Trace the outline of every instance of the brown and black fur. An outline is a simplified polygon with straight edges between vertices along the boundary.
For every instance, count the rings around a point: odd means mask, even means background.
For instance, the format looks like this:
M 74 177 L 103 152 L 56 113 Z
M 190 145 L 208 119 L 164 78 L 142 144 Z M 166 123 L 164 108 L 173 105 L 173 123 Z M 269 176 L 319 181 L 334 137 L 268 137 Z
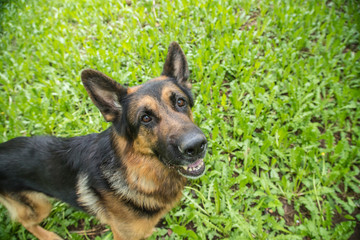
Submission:
M 83 71 L 81 75 L 82 81 L 91 99 L 101 112 L 106 121 L 112 122 L 112 126 L 102 133 L 70 138 L 60 138 L 48 136 L 20 137 L 0 144 L 0 201 L 9 211 L 12 218 L 18 221 L 39 239 L 61 239 L 59 236 L 40 227 L 39 223 L 50 213 L 51 206 L 47 198 L 53 197 L 96 216 L 101 222 L 110 225 L 115 239 L 144 239 L 151 235 L 154 227 L 162 216 L 168 212 L 180 199 L 186 180 L 185 176 L 192 178 L 199 177 L 204 171 L 203 158 L 206 151 L 206 140 L 204 135 L 193 122 L 191 110 L 194 101 L 190 89 L 192 85 L 188 82 L 189 72 L 185 56 L 178 43 L 172 43 L 169 48 L 162 75 L 139 86 L 127 88 L 119 84 L 100 72 L 89 69 Z

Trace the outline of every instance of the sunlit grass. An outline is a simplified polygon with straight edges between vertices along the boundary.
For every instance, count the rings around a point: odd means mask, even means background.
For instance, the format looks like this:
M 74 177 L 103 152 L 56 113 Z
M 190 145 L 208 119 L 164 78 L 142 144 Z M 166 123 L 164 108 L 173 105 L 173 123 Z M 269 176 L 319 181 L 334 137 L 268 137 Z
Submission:
M 152 237 L 160 236 L 165 239 L 287 239 L 348 239 L 360 217 L 354 213 L 359 211 L 360 197 L 359 182 L 360 112 L 360 64 L 359 59 L 360 9 L 357 1 L 272 1 L 268 0 L 206 1 L 155 1 L 132 1 L 130 6 L 124 1 L 74 1 L 14 0 L 0 5 L 0 142 L 19 136 L 52 135 L 67 137 L 102 131 L 108 127 L 88 97 L 80 81 L 80 70 L 90 67 L 104 72 L 121 83 L 133 86 L 160 75 L 169 43 L 177 40 L 188 58 L 196 101 L 193 116 L 209 139 L 209 153 L 206 159 L 208 171 L 201 179 L 190 183 L 179 206 L 164 217 L 162 227 Z M 97 220 L 57 202 L 50 218 L 45 221 L 44 226 L 69 239 L 85 238 L 65 230 L 84 219 L 85 230 L 90 228 Z M 0 239 L 32 239 L 31 235 L 19 225 L 10 222 L 5 210 L 0 208 Z M 111 233 L 105 233 L 100 239 L 112 239 Z

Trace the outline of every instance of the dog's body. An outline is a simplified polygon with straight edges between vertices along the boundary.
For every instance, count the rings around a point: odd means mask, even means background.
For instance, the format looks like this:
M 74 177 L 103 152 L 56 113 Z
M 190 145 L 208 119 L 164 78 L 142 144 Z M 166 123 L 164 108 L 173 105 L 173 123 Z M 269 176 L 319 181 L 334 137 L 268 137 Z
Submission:
M 201 176 L 205 169 L 203 160 L 206 150 L 206 140 L 204 134 L 193 124 L 191 110 L 193 100 L 190 90 L 191 85 L 187 81 L 189 73 L 185 56 L 177 43 L 171 43 L 162 75 L 142 85 L 130 88 L 125 88 L 105 75 L 94 70 L 83 70 L 82 80 L 86 89 L 94 103 L 100 110 L 106 120 L 113 123 L 109 129 L 101 133 L 65 139 L 53 137 L 21 137 L 13 139 L 0 145 L 0 200 L 8 209 L 12 217 L 21 223 L 39 239 L 62 239 L 54 233 L 49 232 L 38 225 L 50 212 L 51 206 L 47 199 L 49 195 L 96 216 L 101 222 L 110 225 L 115 239 L 142 239 L 150 236 L 154 227 L 161 217 L 166 213 L 180 200 L 187 177 L 194 178 Z

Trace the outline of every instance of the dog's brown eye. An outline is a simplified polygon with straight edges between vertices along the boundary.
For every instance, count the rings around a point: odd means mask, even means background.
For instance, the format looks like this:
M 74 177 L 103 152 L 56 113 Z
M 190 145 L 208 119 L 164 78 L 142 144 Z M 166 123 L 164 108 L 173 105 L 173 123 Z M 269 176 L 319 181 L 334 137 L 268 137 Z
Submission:
M 144 115 L 141 117 L 141 121 L 145 123 L 149 123 L 152 119 L 149 115 Z
M 177 106 L 180 107 L 184 107 L 186 105 L 186 101 L 184 99 L 180 98 L 177 100 Z

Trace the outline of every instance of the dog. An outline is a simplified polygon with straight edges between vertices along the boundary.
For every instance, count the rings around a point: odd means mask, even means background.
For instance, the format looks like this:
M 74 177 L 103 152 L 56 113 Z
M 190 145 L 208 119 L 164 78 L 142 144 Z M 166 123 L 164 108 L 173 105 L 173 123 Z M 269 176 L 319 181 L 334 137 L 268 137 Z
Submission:
M 30 232 L 40 240 L 61 239 L 58 235 L 43 228 L 38 224 L 52 211 L 48 197 L 60 200 L 97 217 L 103 223 L 109 225 L 115 240 L 145 239 L 151 235 L 156 224 L 182 198 L 182 192 L 188 178 L 193 179 L 202 176 L 205 171 L 204 159 L 207 147 L 207 141 L 203 132 L 194 123 L 191 109 L 194 103 L 189 80 L 189 72 L 187 60 L 179 44 L 173 41 L 169 47 L 161 76 L 150 80 L 141 85 L 130 87 L 123 86 L 102 73 L 91 69 L 84 69 L 81 74 L 81 79 L 86 90 L 92 101 L 101 112 L 105 120 L 112 123 L 108 129 L 100 133 L 68 138 L 61 138 L 50 136 L 19 137 L 0 144 L 0 201 L 8 210 L 12 218 L 20 223 Z

